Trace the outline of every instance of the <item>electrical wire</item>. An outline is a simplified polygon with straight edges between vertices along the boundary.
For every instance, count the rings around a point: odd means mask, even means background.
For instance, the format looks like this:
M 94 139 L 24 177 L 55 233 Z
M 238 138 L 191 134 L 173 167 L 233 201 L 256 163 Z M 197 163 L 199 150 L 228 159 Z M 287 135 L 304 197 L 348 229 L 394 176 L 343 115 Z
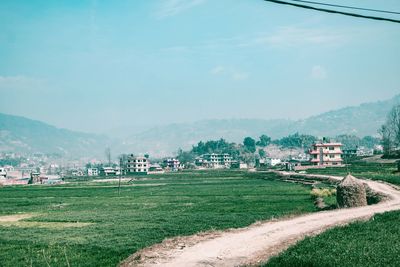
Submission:
M 350 9 L 351 9 L 376 12 L 394 14 L 400 14 L 400 12 L 390 11 L 385 10 L 381 10 L 366 8 L 357 7 L 351 6 L 347 6 L 334 4 L 318 2 L 313 1 L 297 0 L 290 0 L 294 2 L 299 2 L 311 4 L 321 5 L 335 7 Z
M 265 0 L 263 1 L 270 2 L 280 4 L 288 5 L 297 7 L 302 8 L 318 11 L 336 14 L 338 14 L 355 17 L 360 18 L 384 21 L 396 23 L 400 23 L 400 20 L 393 19 L 389 18 L 380 17 L 364 15 L 354 13 L 344 12 L 336 10 L 321 8 L 306 5 L 293 3 L 277 0 Z

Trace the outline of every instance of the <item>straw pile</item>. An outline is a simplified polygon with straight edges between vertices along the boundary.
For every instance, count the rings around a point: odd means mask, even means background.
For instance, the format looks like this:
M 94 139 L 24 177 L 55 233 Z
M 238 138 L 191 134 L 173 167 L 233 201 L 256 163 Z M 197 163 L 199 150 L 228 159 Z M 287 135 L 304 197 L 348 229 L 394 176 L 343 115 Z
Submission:
M 349 174 L 340 183 L 337 188 L 337 201 L 338 207 L 343 208 L 355 207 L 366 206 L 367 204 L 366 189 L 363 183 L 359 180 Z

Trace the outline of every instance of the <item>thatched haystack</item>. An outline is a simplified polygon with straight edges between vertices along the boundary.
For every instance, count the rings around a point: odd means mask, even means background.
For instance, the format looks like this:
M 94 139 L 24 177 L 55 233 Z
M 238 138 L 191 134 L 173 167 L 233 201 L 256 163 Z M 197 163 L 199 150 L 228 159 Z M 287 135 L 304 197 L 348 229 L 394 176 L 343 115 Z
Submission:
M 367 204 L 366 189 L 363 183 L 359 180 L 352 176 L 353 175 L 348 174 L 340 183 L 337 188 L 337 201 L 338 207 L 343 208 L 366 206 Z

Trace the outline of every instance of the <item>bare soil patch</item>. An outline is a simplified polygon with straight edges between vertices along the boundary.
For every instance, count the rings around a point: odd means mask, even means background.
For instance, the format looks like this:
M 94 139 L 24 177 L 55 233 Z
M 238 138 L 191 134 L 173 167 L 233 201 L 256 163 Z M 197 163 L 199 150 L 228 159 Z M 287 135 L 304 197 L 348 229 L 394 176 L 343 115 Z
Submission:
M 0 223 L 7 222 L 17 222 L 21 220 L 30 218 L 36 216 L 37 216 L 37 214 L 27 213 L 23 213 L 25 214 L 20 214 L 10 215 L 0 216 Z
M 75 222 L 47 222 L 27 221 L 23 221 L 21 220 L 29 219 L 36 216 L 39 216 L 39 214 L 30 213 L 27 213 L 23 214 L 18 214 L 12 215 L 0 216 L 0 226 L 10 227 L 12 226 L 21 227 L 25 227 L 29 228 L 33 227 L 38 228 L 60 228 L 79 227 L 83 227 L 94 224 L 93 223 Z

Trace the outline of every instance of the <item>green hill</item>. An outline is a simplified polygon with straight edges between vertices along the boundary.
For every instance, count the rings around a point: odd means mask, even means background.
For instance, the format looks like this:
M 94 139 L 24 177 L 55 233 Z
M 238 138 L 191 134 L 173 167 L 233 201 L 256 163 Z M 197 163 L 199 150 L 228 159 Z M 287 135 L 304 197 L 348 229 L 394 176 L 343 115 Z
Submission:
M 70 157 L 91 156 L 98 155 L 104 151 L 105 147 L 111 141 L 107 137 L 98 135 L 78 132 L 58 128 L 39 121 L 28 119 L 23 117 L 4 114 L 0 113 L 0 151 L 43 153 L 55 153 Z

